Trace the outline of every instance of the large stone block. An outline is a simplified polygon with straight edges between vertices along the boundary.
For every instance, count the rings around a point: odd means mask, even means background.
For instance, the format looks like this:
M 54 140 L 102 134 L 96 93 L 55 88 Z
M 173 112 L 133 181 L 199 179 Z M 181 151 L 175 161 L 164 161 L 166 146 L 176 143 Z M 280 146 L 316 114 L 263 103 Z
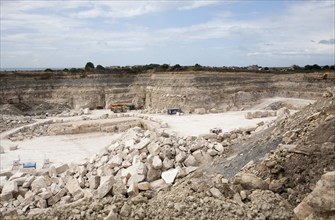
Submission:
M 67 190 L 64 188 L 62 189 L 54 196 L 48 199 L 47 202 L 48 205 L 51 206 L 58 202 L 65 194 L 66 196 Z
M 153 155 L 154 156 L 159 154 L 161 150 L 161 148 L 158 143 L 151 142 L 148 146 L 149 147 L 147 147 L 150 154 L 151 155 Z
M 149 139 L 151 138 L 145 138 L 141 139 L 141 141 L 137 144 L 135 146 L 136 149 L 140 150 L 146 147 L 147 147 L 151 140 Z
M 33 191 L 37 191 L 43 188 L 47 188 L 47 186 L 48 186 L 46 181 L 43 176 L 38 176 L 40 177 L 36 177 L 36 178 L 31 184 L 31 188 Z
M 2 195 L 6 196 L 4 195 L 10 194 L 14 195 L 14 194 L 18 193 L 18 186 L 16 181 L 6 181 L 3 187 L 1 195 Z
M 72 178 L 68 180 L 65 186 L 65 187 L 68 191 L 74 198 L 79 199 L 79 198 L 84 196 L 83 191 L 80 186 L 78 180 L 74 178 Z
M 105 197 L 111 190 L 115 181 L 113 176 L 105 176 L 101 178 L 100 184 L 97 190 L 98 194 L 98 197 L 101 198 Z
M 99 187 L 101 178 L 100 176 L 93 176 L 89 177 L 89 183 L 90 189 L 97 189 Z
M 151 182 L 160 178 L 161 174 L 162 171 L 157 169 L 155 169 L 151 166 L 149 166 L 148 169 L 146 176 L 146 180 L 149 182 Z
M 121 165 L 123 160 L 121 156 L 119 155 L 114 155 L 110 160 L 108 163 L 112 168 L 115 167 L 117 167 Z
M 56 173 L 59 174 L 63 173 L 69 169 L 69 168 L 68 164 L 62 164 L 64 165 L 57 166 L 56 169 Z

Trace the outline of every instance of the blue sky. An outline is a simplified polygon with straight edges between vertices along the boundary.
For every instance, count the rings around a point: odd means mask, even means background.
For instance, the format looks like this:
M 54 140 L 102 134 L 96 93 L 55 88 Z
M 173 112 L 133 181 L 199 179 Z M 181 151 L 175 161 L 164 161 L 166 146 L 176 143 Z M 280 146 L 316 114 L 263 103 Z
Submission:
M 290 66 L 294 64 L 303 66 L 307 64 L 333 65 L 335 61 L 335 4 L 333 0 L 311 1 L 253 1 L 249 0 L 237 1 L 181 1 L 99 1 L 95 0 L 89 1 L 25 0 L 21 1 L 7 0 L 1 0 L 1 68 L 68 67 L 83 67 L 88 61 L 105 66 L 122 65 L 135 65 L 155 63 L 190 65 L 197 63 L 208 66 L 245 66 L 256 64 L 263 66 Z

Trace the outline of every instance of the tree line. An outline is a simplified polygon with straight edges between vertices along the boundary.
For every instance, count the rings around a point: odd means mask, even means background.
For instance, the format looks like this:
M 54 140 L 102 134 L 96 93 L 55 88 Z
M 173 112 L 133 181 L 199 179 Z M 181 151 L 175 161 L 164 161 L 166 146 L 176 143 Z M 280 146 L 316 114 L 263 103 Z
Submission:
M 133 73 L 156 72 L 161 72 L 174 71 L 178 72 L 187 71 L 203 71 L 226 72 L 243 72 L 247 71 L 256 72 L 305 72 L 328 71 L 335 70 L 334 65 L 330 65 L 320 66 L 316 64 L 310 65 L 306 65 L 302 67 L 298 65 L 294 65 L 290 67 L 264 67 L 256 65 L 249 66 L 245 67 L 231 66 L 214 67 L 210 66 L 203 66 L 199 64 L 196 64 L 192 66 L 183 66 L 179 64 L 172 65 L 166 64 L 149 64 L 145 65 L 123 66 L 113 66 L 105 67 L 101 65 L 95 65 L 91 62 L 87 62 L 84 68 L 66 68 L 61 71 L 65 72 L 78 73 L 88 72 L 111 73 Z M 44 71 L 47 72 L 53 72 L 53 70 L 49 68 Z

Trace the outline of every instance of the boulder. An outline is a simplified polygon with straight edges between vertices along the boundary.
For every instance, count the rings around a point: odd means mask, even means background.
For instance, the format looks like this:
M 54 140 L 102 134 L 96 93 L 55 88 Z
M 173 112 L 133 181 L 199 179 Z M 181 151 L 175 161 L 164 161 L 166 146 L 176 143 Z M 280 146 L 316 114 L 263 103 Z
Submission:
M 180 151 L 176 156 L 175 158 L 176 162 L 181 163 L 186 159 L 187 155 L 184 151 Z
M 0 191 L 1 191 L 5 183 L 8 179 L 6 176 L 0 176 Z
M 148 145 L 151 141 L 150 138 L 144 138 L 142 139 L 141 140 L 137 145 L 136 143 L 135 148 L 139 150 L 140 150 L 148 146 Z
M 113 176 L 105 176 L 101 178 L 100 184 L 97 190 L 98 194 L 98 197 L 101 198 L 105 197 L 111 190 L 115 181 Z
M 218 153 L 219 152 L 213 149 L 208 149 L 207 152 L 210 156 L 216 156 Z
M 178 169 L 170 169 L 170 170 L 162 172 L 161 176 L 162 178 L 165 182 L 165 183 L 170 184 L 172 184 L 177 176 L 178 172 Z
M 158 169 L 162 168 L 163 164 L 162 161 L 159 156 L 154 156 L 152 160 L 152 165 L 154 169 Z
M 58 202 L 67 192 L 68 191 L 64 188 L 62 189 L 54 196 L 48 199 L 47 202 L 48 205 L 51 206 Z
M 196 160 L 198 162 L 202 162 L 204 157 L 204 152 L 201 150 L 196 150 L 198 151 L 194 151 L 192 154 L 192 155 Z
M 138 189 L 141 190 L 145 191 L 150 189 L 150 183 L 148 182 L 140 182 L 142 183 L 138 183 Z
M 4 193 L 2 192 L 0 196 L 0 203 L 4 203 L 8 201 L 13 198 L 13 196 L 11 192 Z
M 13 177 L 13 172 L 8 170 L 3 170 L 1 171 L 0 172 L 0 176 L 5 176 L 9 179 L 12 175 Z
M 331 171 L 333 172 L 328 172 L 321 176 L 321 179 L 317 182 L 315 187 L 311 193 L 306 197 L 303 200 L 294 210 L 295 213 L 299 219 L 303 219 L 313 213 L 321 213 L 326 215 L 328 214 L 334 213 L 335 209 L 335 171 Z
M 187 166 L 197 166 L 198 164 L 198 163 L 194 157 L 195 156 L 190 155 L 185 159 L 184 164 Z
M 206 113 L 206 109 L 204 108 L 196 108 L 195 110 L 194 108 L 194 113 L 197 114 L 205 114 Z
M 75 199 L 76 200 L 82 198 L 84 195 L 83 191 L 80 186 L 78 180 L 74 178 L 72 178 L 68 180 L 65 187 L 68 191 Z
M 31 184 L 31 189 L 34 191 L 39 191 L 40 189 L 47 188 L 47 186 L 48 186 L 46 181 L 44 177 L 42 176 L 38 176 L 40 177 L 36 177 L 36 178 Z
M 146 180 L 149 182 L 151 182 L 160 178 L 161 174 L 162 171 L 158 169 L 154 169 L 152 166 L 148 166 L 148 168 L 146 176 Z
M 53 196 L 54 195 L 50 192 L 48 191 L 44 191 L 38 194 L 38 197 L 39 195 L 42 199 L 46 200 Z
M 175 161 L 168 159 L 170 158 L 164 158 L 163 163 L 163 170 L 167 170 L 173 167 L 173 162 Z
M 217 143 L 214 145 L 214 149 L 219 152 L 222 153 L 224 150 L 224 148 L 222 144 L 221 143 Z
M 219 199 L 223 197 L 223 195 L 220 191 L 220 190 L 214 187 L 210 189 L 210 192 L 212 196 Z
M 144 163 L 140 162 L 136 162 L 136 158 L 134 158 L 134 161 L 135 163 L 126 169 L 122 170 L 121 177 L 127 177 L 129 178 L 134 175 L 141 175 L 145 176 L 147 172 L 147 169 Z
M 112 168 L 115 167 L 117 167 L 121 165 L 123 160 L 121 156 L 120 155 L 116 155 L 112 157 L 108 163 Z
M 125 144 L 125 148 L 129 148 L 130 149 L 134 148 L 135 144 L 135 140 L 133 139 L 129 139 L 127 140 L 126 140 L 124 144 Z
M 245 189 L 249 190 L 260 189 L 264 190 L 268 189 L 268 185 L 265 181 L 253 174 L 247 173 L 239 173 L 235 176 L 234 180 L 234 184 L 239 184 Z
M 97 189 L 99 186 L 100 185 L 100 181 L 101 177 L 99 176 L 90 176 L 89 179 L 89 185 L 90 189 Z
M 159 147 L 158 143 L 151 142 L 148 146 L 149 147 L 147 147 L 150 154 L 151 155 L 153 155 L 154 156 L 159 154 L 161 150 L 160 145 Z
M 53 166 L 53 165 L 49 167 L 48 172 L 50 177 L 52 177 L 57 176 L 57 172 L 55 166 Z
M 69 168 L 68 164 L 62 164 L 64 165 L 57 166 L 56 169 L 56 173 L 59 174 L 63 173 L 69 169 Z
M 298 206 L 294 208 L 294 212 L 297 217 L 299 220 L 303 220 L 305 219 L 312 214 L 314 210 L 313 209 L 313 208 L 309 206 L 306 202 L 301 202 Z
M 16 181 L 6 181 L 3 187 L 1 194 L 2 196 L 8 198 L 6 197 L 11 197 L 7 195 L 11 194 L 13 197 L 17 192 L 18 194 L 18 186 Z
M 52 183 L 50 187 L 51 192 L 55 195 L 61 190 L 61 189 L 59 185 L 55 183 Z
M 117 178 L 112 188 L 112 191 L 113 195 L 126 195 L 127 191 L 126 185 L 122 182 L 123 181 L 119 179 L 118 181 Z

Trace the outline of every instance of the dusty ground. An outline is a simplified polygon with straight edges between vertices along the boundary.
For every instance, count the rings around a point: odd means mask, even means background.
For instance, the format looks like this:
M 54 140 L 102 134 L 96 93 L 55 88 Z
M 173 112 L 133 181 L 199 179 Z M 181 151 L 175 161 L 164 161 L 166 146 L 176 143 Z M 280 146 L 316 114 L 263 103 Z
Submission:
M 8 147 L 5 148 L 5 154 L 1 154 L 0 158 L 1 160 L 0 169 L 6 169 L 11 168 L 14 159 L 20 158 L 21 162 L 37 162 L 37 169 L 42 168 L 44 159 L 49 159 L 54 165 L 66 163 L 77 163 L 86 158 L 88 158 L 110 144 L 112 140 L 117 139 L 120 134 L 100 133 L 91 133 L 89 134 L 59 135 L 55 136 L 43 136 L 34 138 L 29 140 L 19 141 L 14 143 L 18 145 L 18 149 L 14 151 L 9 151 Z M 13 143 L 8 140 L 1 140 L 1 146 L 8 146 Z
M 48 159 L 52 162 L 57 164 L 61 163 L 78 162 L 97 152 L 101 149 L 109 145 L 112 141 L 120 136 L 120 134 L 104 133 L 91 133 L 71 135 L 44 136 L 26 140 L 13 142 L 3 136 L 21 127 L 9 131 L 1 133 L 1 144 L 5 149 L 6 153 L 0 155 L 1 162 L 0 169 L 10 169 L 14 160 L 20 159 L 22 163 L 25 162 L 36 162 L 38 169 L 42 167 L 44 159 Z M 159 119 L 165 122 L 169 125 L 168 129 L 175 132 L 180 136 L 196 136 L 208 133 L 211 128 L 218 127 L 222 128 L 223 132 L 228 132 L 237 128 L 255 127 L 260 122 L 268 122 L 274 120 L 275 117 L 260 118 L 252 119 L 245 119 L 245 114 L 252 111 L 268 109 L 274 103 L 281 103 L 281 107 L 286 105 L 294 109 L 298 109 L 313 102 L 313 100 L 282 98 L 263 99 L 262 103 L 249 110 L 214 114 L 196 115 L 197 114 L 180 116 L 172 115 L 146 115 L 154 118 Z M 49 117 L 46 119 L 36 119 L 37 122 L 56 119 L 66 121 L 79 121 L 83 118 L 77 115 L 73 117 Z M 101 115 L 110 113 L 110 110 L 95 110 L 90 113 L 90 118 L 95 119 L 99 118 Z M 18 145 L 18 149 L 14 151 L 9 151 L 10 145 Z
M 0 155 L 1 162 L 0 169 L 10 169 L 14 160 L 20 159 L 22 163 L 36 161 L 38 169 L 42 167 L 44 159 L 48 159 L 55 164 L 60 163 L 77 162 L 84 159 L 97 152 L 101 149 L 109 145 L 112 141 L 120 136 L 120 134 L 102 133 L 91 133 L 71 135 L 43 136 L 21 141 L 13 142 L 3 136 L 21 127 L 5 132 L 1 133 L 1 144 L 5 149 L 6 153 Z M 254 127 L 261 121 L 265 122 L 274 120 L 275 117 L 260 118 L 252 119 L 245 119 L 246 112 L 268 109 L 274 103 L 281 103 L 280 107 L 286 105 L 294 109 L 298 109 L 313 102 L 313 100 L 282 98 L 263 99 L 262 103 L 249 110 L 214 114 L 196 115 L 197 114 L 180 116 L 172 115 L 147 115 L 153 118 L 159 119 L 165 122 L 169 125 L 168 129 L 174 131 L 180 136 L 196 136 L 208 133 L 211 128 L 218 127 L 222 128 L 223 132 L 228 132 L 237 128 Z M 82 120 L 82 116 L 76 116 L 72 117 L 49 117 L 46 119 L 34 119 L 38 122 L 56 119 L 66 121 L 78 121 Z M 93 110 L 89 116 L 93 119 L 98 119 L 101 115 L 110 113 L 110 110 Z M 18 145 L 18 149 L 14 151 L 9 151 L 10 145 Z

